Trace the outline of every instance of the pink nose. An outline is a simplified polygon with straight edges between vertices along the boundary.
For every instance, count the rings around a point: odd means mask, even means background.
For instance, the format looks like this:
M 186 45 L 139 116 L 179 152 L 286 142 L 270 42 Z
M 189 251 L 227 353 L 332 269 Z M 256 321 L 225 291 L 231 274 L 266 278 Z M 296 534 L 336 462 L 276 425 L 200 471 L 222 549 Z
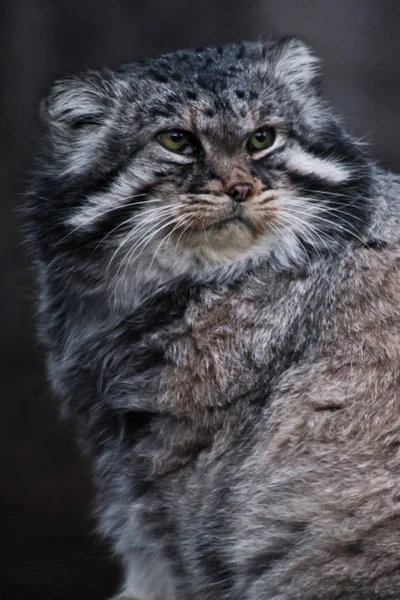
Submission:
M 250 196 L 253 191 L 253 185 L 249 183 L 240 183 L 234 185 L 229 189 L 228 193 L 234 200 L 238 202 L 242 202 L 246 200 Z

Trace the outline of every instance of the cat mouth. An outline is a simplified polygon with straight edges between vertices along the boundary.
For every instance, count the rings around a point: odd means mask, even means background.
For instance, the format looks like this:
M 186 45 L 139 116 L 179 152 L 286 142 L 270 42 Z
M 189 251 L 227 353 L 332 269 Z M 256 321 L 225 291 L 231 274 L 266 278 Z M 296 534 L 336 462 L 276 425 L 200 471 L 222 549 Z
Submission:
M 242 226 L 251 231 L 251 233 L 256 234 L 256 229 L 250 218 L 242 213 L 237 213 L 224 217 L 220 218 L 204 227 L 204 231 L 216 230 L 220 230 L 232 224 Z

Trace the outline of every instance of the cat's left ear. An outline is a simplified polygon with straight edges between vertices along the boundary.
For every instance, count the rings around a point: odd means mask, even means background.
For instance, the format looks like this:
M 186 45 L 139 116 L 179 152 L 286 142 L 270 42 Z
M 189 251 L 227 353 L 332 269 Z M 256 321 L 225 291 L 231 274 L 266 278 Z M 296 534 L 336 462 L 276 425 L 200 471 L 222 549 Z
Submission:
M 319 80 L 321 71 L 320 67 L 321 61 L 314 51 L 309 45 L 297 38 L 289 37 L 277 42 L 274 51 L 272 59 L 274 68 L 275 75 L 277 79 L 289 86 L 306 89 L 316 84 Z

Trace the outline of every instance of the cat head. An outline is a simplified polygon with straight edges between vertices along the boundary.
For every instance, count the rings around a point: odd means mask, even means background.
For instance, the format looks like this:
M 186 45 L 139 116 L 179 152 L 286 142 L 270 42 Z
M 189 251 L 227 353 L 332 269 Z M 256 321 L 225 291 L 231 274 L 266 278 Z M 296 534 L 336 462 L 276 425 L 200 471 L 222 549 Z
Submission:
M 319 88 L 319 61 L 313 51 L 301 41 L 292 38 L 277 42 L 243 43 L 174 53 L 129 65 L 113 71 L 88 72 L 57 81 L 41 105 L 44 136 L 39 173 L 31 195 L 41 248 L 55 261 L 68 258 L 75 272 L 95 282 L 106 280 L 114 287 L 136 285 L 138 278 L 163 279 L 267 255 L 287 265 L 313 251 L 320 252 L 339 244 L 344 237 L 357 235 L 367 221 L 370 180 L 368 160 L 331 111 Z

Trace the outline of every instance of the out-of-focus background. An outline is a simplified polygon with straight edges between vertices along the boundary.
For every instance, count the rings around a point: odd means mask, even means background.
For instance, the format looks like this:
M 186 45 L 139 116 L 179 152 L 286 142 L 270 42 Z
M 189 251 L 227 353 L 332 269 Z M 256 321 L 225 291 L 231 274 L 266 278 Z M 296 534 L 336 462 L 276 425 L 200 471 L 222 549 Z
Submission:
M 75 448 L 72 428 L 58 422 L 55 403 L 46 389 L 41 352 L 34 340 L 30 281 L 25 257 L 16 229 L 14 207 L 20 202 L 32 150 L 37 102 L 51 80 L 58 74 L 87 67 L 109 66 L 180 48 L 264 37 L 274 34 L 299 34 L 317 47 L 325 63 L 326 89 L 356 134 L 369 142 L 382 165 L 395 169 L 400 168 L 400 3 L 396 0 L 207 0 L 200 2 L 177 0 L 1 0 L 0 13 L 0 314 L 0 523 L 1 540 L 0 595 L 1 600 L 100 600 L 109 596 L 115 587 L 118 575 L 116 568 L 107 557 L 106 548 L 91 534 L 93 523 L 89 516 L 92 493 L 87 466 Z

